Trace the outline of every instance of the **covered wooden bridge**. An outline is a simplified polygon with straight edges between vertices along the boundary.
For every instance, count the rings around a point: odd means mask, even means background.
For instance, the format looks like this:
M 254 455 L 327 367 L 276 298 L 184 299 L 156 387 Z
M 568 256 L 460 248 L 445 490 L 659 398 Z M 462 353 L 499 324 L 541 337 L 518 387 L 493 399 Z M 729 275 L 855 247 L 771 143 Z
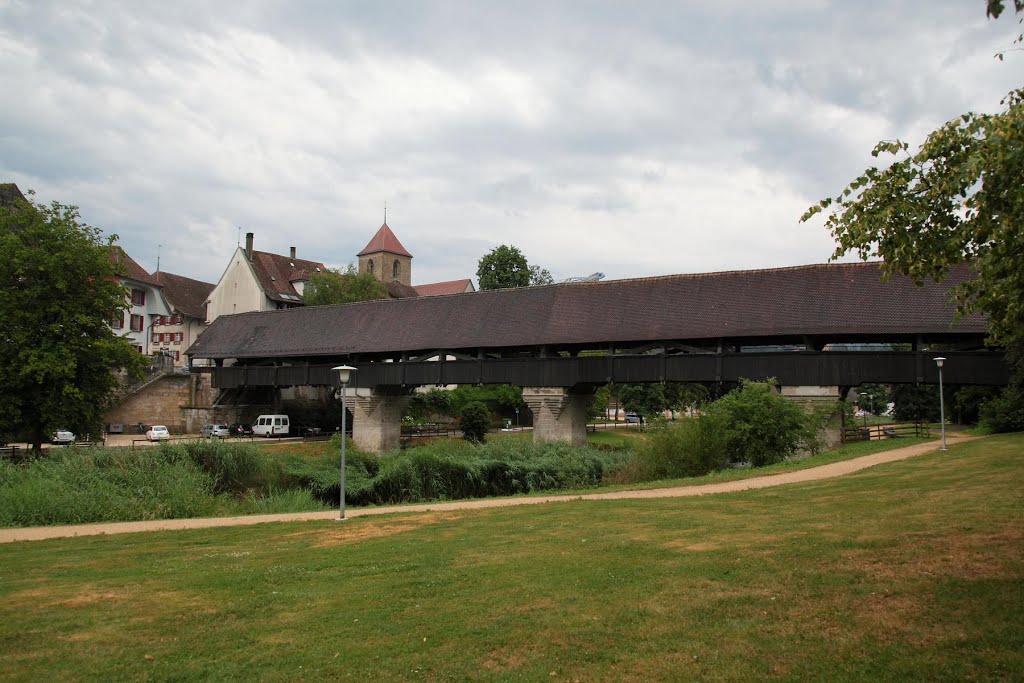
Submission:
M 734 382 L 742 378 L 777 378 L 785 393 L 837 397 L 863 382 L 917 383 L 938 381 L 933 356 L 945 356 L 944 379 L 951 384 L 1005 384 L 1008 376 L 1001 352 L 985 347 L 986 321 L 978 315 L 957 319 L 949 290 L 969 275 L 967 268 L 957 268 L 944 283 L 917 286 L 902 276 L 883 281 L 878 263 L 856 263 L 578 283 L 233 315 L 218 318 L 187 352 L 193 360 L 211 360 L 214 386 L 223 389 L 252 386 L 337 385 L 329 368 L 343 363 L 355 366 L 356 424 L 363 423 L 364 446 L 386 449 L 396 440 L 403 397 L 419 385 L 506 383 L 524 387 L 524 398 L 534 413 L 539 438 L 580 439 L 586 395 L 607 382 Z

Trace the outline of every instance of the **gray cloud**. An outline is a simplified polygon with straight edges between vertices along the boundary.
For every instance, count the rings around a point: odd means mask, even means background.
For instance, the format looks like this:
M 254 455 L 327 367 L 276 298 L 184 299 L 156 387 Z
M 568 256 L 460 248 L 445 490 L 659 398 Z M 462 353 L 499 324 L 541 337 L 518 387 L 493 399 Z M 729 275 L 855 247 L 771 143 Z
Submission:
M 123 246 L 146 267 L 154 268 L 158 243 L 164 269 L 215 281 L 242 232 L 255 231 L 260 249 L 298 252 L 337 266 L 350 262 L 380 224 L 385 200 L 391 226 L 415 256 L 415 278 L 421 282 L 474 276 L 479 256 L 500 243 L 512 243 L 559 278 L 603 270 L 611 277 L 820 262 L 831 255 L 831 241 L 819 225 L 799 225 L 796 220 L 809 203 L 835 192 L 870 162 L 869 149 L 880 138 L 904 137 L 916 143 L 928 130 L 966 109 L 993 109 L 1015 82 L 1014 63 L 998 64 L 991 53 L 1008 44 L 1016 22 L 986 22 L 981 8 L 961 0 L 845 3 L 819 1 L 706 4 L 587 2 L 417 2 L 75 3 L 52 1 L 0 5 L 0 92 L 0 179 L 37 189 L 41 198 L 79 204 L 85 220 L 120 235 Z

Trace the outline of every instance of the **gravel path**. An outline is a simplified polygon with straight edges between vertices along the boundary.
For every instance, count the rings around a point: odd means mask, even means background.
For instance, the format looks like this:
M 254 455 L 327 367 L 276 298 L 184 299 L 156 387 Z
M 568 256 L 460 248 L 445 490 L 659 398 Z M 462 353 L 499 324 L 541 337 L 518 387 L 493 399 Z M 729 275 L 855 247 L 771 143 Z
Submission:
M 853 459 L 786 473 L 711 484 L 652 489 L 580 494 L 487 499 L 347 509 L 347 518 L 376 515 L 490 508 L 581 500 L 609 500 L 687 497 L 741 491 L 832 478 L 859 471 L 876 465 L 905 459 L 938 450 L 940 442 L 935 441 L 882 452 Z M 327 511 L 230 517 L 158 520 L 131 522 L 0 529 L 0 543 L 82 536 L 132 533 L 137 532 L 239 526 L 280 522 L 338 520 L 338 510 Z M 947 434 L 947 443 L 957 444 L 981 437 Z

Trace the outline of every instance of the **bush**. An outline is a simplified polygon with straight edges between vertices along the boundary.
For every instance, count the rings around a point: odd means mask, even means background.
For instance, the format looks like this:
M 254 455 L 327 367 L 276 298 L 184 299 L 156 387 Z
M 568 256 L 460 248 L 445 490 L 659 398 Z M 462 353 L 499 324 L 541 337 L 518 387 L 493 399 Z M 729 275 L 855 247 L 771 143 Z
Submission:
M 640 476 L 644 479 L 657 479 L 698 476 L 723 468 L 727 465 L 725 435 L 715 416 L 704 415 L 698 418 L 687 418 L 671 423 L 661 420 L 654 422 L 649 432 L 648 439 L 639 447 L 637 455 L 640 465 Z
M 478 401 L 474 401 L 467 404 L 462 410 L 460 416 L 460 426 L 465 440 L 477 443 L 484 443 L 487 431 L 490 425 L 490 412 L 484 404 Z
M 147 448 L 143 453 L 116 449 L 62 449 L 59 453 L 37 459 L 23 465 L 0 463 L 0 525 L 11 526 L 48 525 L 205 516 L 213 513 L 217 506 L 213 477 L 190 461 L 156 458 Z
M 372 458 L 373 466 L 361 461 L 350 461 L 346 471 L 346 499 L 354 505 L 366 505 L 511 495 L 547 490 L 583 488 L 600 485 L 610 473 L 624 467 L 633 455 L 628 452 L 581 448 L 559 443 L 534 444 L 515 440 L 499 440 L 487 445 L 442 441 L 416 448 Z M 313 492 L 317 496 L 330 495 L 329 503 L 337 503 L 338 472 L 335 468 L 331 475 L 334 487 L 324 486 Z
M 1024 390 L 1019 386 L 1012 385 L 1005 388 L 999 396 L 991 399 L 983 404 L 980 409 L 980 425 L 986 430 L 993 433 L 1024 431 Z
M 170 444 L 160 444 L 158 455 L 168 462 L 191 462 L 213 478 L 215 493 L 230 491 L 238 492 L 246 490 L 252 477 L 260 473 L 267 467 L 266 456 L 259 448 L 251 444 L 226 444 L 218 440 L 199 440 Z
M 801 406 L 772 392 L 771 387 L 774 381 L 758 382 L 743 380 L 740 386 L 707 406 L 698 418 L 682 420 L 673 426 L 657 421 L 647 441 L 638 451 L 640 475 L 650 478 L 698 476 L 724 467 L 728 464 L 747 464 L 759 467 L 782 461 L 803 447 L 815 453 L 819 447 L 818 433 L 834 412 L 832 408 L 817 410 L 810 414 L 805 413 Z
M 783 461 L 808 442 L 812 430 L 816 431 L 816 425 L 810 425 L 807 416 L 799 405 L 771 391 L 771 386 L 775 381 L 759 382 L 743 380 L 740 386 L 708 406 L 704 416 L 713 420 L 717 428 L 723 431 L 727 459 L 732 463 L 748 463 L 755 468 Z

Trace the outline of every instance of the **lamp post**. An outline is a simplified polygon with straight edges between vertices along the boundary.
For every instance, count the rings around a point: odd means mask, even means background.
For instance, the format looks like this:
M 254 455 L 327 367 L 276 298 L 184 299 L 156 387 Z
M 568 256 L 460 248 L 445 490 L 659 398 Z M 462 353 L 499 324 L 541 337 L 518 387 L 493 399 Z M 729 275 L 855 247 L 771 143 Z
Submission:
M 346 403 L 347 387 L 351 374 L 356 368 L 345 365 L 332 368 L 332 370 L 338 372 L 341 385 L 342 399 L 341 447 L 340 476 L 339 507 L 339 520 L 345 520 L 345 497 L 346 453 Z
M 863 414 L 864 426 L 867 427 L 867 421 L 868 407 L 873 397 L 871 394 L 865 393 L 860 393 L 860 396 L 863 397 L 861 403 L 861 410 Z
M 938 368 L 940 403 L 941 449 L 943 451 L 947 450 L 946 439 L 944 413 L 944 400 L 943 391 L 942 368 L 946 359 L 943 357 L 937 357 L 932 360 L 934 360 Z

